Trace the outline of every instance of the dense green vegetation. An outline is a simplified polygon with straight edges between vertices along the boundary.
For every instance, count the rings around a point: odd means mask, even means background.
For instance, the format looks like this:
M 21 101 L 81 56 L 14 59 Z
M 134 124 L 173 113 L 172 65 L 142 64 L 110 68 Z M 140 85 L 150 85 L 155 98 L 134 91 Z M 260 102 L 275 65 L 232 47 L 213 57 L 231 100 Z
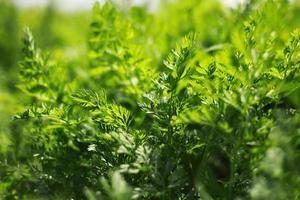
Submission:
M 35 10 L 24 11 L 18 10 L 8 1 L 0 0 L 0 193 L 0 199 L 78 199 L 99 200 L 160 199 L 173 200 L 214 199 L 295 200 L 300 199 L 300 112 L 300 5 L 300 1 L 274 0 L 250 0 L 234 9 L 226 8 L 217 1 L 193 0 L 163 1 L 157 11 L 149 12 L 146 7 L 126 7 L 110 2 L 95 5 L 92 14 L 82 13 L 61 13 L 52 5 L 42 12 Z M 21 32 L 21 28 L 25 23 L 30 27 Z

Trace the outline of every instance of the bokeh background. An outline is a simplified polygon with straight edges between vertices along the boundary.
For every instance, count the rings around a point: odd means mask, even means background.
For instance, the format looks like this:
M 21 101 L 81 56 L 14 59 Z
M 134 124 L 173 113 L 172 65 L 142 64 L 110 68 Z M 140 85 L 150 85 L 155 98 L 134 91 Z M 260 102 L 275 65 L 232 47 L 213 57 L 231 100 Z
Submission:
M 58 0 L 60 1 L 56 1 L 56 3 L 61 10 L 68 11 L 86 10 L 90 9 L 95 0 Z M 21 8 L 25 8 L 39 6 L 45 6 L 49 4 L 50 0 L 14 0 L 14 2 L 17 6 Z M 132 3 L 136 5 L 140 5 L 147 4 L 149 5 L 151 9 L 156 9 L 158 5 L 159 1 L 160 0 L 132 0 Z M 236 4 L 241 3 L 242 3 L 246 0 L 222 0 L 222 3 L 227 6 L 232 7 L 236 6 Z M 99 0 L 100 2 L 104 2 L 104 0 Z M 126 1 L 123 0 L 125 3 Z

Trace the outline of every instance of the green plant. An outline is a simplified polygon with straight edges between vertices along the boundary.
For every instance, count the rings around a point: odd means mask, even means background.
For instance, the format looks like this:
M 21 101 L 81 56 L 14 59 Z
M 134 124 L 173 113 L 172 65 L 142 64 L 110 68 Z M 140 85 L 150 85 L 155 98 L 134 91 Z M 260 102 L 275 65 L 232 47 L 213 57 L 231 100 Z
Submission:
M 0 162 L 1 171 L 0 196 L 7 199 L 105 199 L 110 200 L 147 199 L 299 199 L 299 176 L 297 165 L 299 161 L 299 101 L 300 33 L 296 19 L 298 8 L 297 3 L 281 0 L 251 1 L 231 11 L 216 2 L 190 1 L 168 2 L 171 11 L 164 14 L 160 12 L 151 14 L 141 8 L 125 10 L 110 2 L 95 5 L 88 40 L 88 61 L 83 67 L 76 63 L 62 64 L 56 57 L 44 53 L 37 48 L 31 32 L 26 28 L 23 42 L 22 59 L 19 64 L 20 71 L 18 88 L 24 93 L 24 111 L 15 115 L 12 125 L 20 140 L 13 140 L 11 154 L 15 162 Z M 208 15 L 211 22 L 193 20 Z M 167 23 L 178 10 L 184 13 L 172 19 L 172 23 Z M 181 27 L 182 22 L 187 22 L 187 26 Z M 17 171 L 12 172 L 10 166 Z M 157 43 L 151 43 L 155 38 Z

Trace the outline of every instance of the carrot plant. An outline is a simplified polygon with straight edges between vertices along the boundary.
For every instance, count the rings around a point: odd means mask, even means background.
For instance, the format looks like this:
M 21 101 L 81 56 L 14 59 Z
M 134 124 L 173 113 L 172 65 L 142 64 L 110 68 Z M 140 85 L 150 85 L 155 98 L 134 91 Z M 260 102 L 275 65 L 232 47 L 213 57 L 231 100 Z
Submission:
M 24 100 L 18 100 L 25 105 L 23 111 L 16 114 L 11 123 L 12 133 L 18 136 L 20 140 L 13 140 L 11 154 L 1 153 L 0 172 L 0 197 L 6 199 L 105 199 L 110 200 L 145 199 L 229 199 L 300 199 L 300 176 L 297 164 L 300 160 L 299 104 L 300 86 L 300 33 L 297 15 L 300 6 L 296 3 L 283 0 L 249 1 L 235 9 L 230 10 L 217 3 L 192 0 L 164 3 L 169 6 L 154 13 L 149 13 L 143 8 L 122 9 L 112 2 L 94 5 L 88 40 L 88 48 L 85 58 L 87 62 L 62 63 L 50 54 L 39 49 L 30 30 L 26 28 L 23 40 L 22 58 L 19 64 L 19 82 L 17 86 L 23 93 Z M 10 157 L 14 162 L 6 162 Z

